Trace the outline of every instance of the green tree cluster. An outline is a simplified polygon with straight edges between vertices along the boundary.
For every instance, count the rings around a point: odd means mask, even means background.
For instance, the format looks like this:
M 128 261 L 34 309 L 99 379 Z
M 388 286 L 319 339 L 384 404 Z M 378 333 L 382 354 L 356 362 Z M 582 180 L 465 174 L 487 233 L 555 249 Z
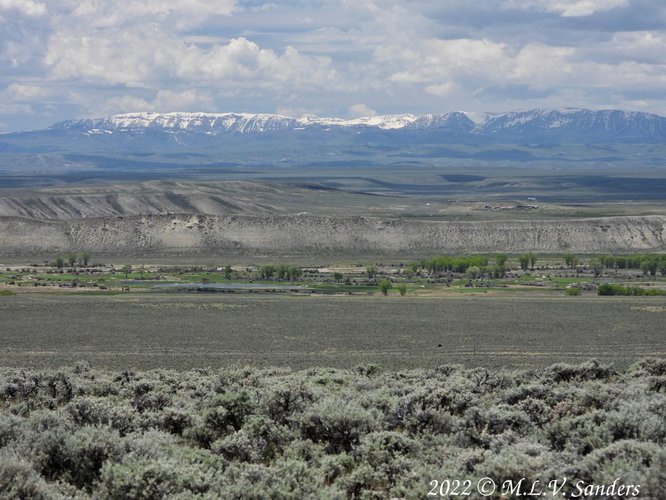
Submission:
M 519 258 L 519 263 L 522 270 L 527 270 L 529 266 L 533 271 L 537 261 L 536 255 L 532 252 L 528 252 L 520 255 Z
M 493 278 L 503 278 L 506 276 L 508 256 L 505 254 L 497 254 L 495 257 L 495 266 L 488 266 L 489 261 L 487 257 L 483 256 L 436 256 L 407 264 L 406 269 L 409 274 L 417 274 L 420 269 L 426 269 L 429 273 L 452 272 L 470 274 L 468 269 L 473 268 L 474 277 L 480 277 L 487 276 Z
M 590 268 L 593 272 L 595 277 L 601 276 L 600 275 L 603 269 L 603 265 L 599 259 L 591 259 L 589 265 Z
M 126 279 L 127 279 L 129 275 L 132 271 L 133 269 L 131 265 L 127 264 L 126 264 L 121 267 L 120 272 L 124 274 Z
M 391 282 L 387 279 L 382 279 L 379 284 L 380 291 L 381 291 L 383 295 L 387 295 L 389 291 L 393 286 Z
M 88 266 L 91 255 L 87 252 L 83 252 L 79 254 L 79 264 L 84 266 Z
M 88 252 L 83 252 L 79 253 L 69 252 L 66 257 L 58 256 L 55 259 L 53 263 L 54 267 L 63 268 L 66 263 L 71 267 L 75 266 L 78 259 L 78 265 L 87 267 L 91 256 Z
M 480 267 L 476 266 L 470 266 L 469 268 L 468 266 L 466 273 L 468 278 L 471 279 L 475 279 L 480 277 L 482 272 Z
M 303 272 L 300 267 L 281 265 L 276 266 L 272 265 L 265 265 L 261 267 L 259 271 L 262 279 L 271 279 L 274 277 L 281 279 L 293 280 L 302 276 Z
M 475 266 L 481 268 L 482 268 L 488 265 L 488 258 L 484 256 L 469 256 L 465 257 L 461 256 L 436 256 L 428 259 L 424 259 L 419 262 L 419 267 L 426 269 L 431 273 L 445 272 L 445 271 L 461 273 L 465 273 L 469 267 Z
M 606 283 L 601 285 L 597 288 L 598 295 L 609 296 L 619 295 L 620 296 L 655 296 L 666 295 L 666 291 L 657 288 L 649 289 L 633 286 L 625 286 L 617 284 Z
M 663 275 L 666 275 L 666 255 L 642 254 L 636 254 L 632 255 L 602 255 L 598 259 L 605 268 L 622 269 L 634 269 L 643 271 L 644 274 L 649 274 L 654 276 L 658 272 Z
M 568 268 L 575 268 L 578 263 L 578 258 L 575 254 L 571 253 L 565 253 L 563 256 L 565 264 Z

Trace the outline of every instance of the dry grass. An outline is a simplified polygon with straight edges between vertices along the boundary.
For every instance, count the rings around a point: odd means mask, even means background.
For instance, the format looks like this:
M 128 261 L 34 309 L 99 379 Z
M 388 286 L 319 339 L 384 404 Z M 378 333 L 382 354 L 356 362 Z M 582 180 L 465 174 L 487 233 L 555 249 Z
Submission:
M 389 369 L 432 367 L 447 363 L 497 367 L 547 366 L 555 362 L 578 362 L 593 358 L 623 366 L 645 355 L 666 356 L 662 314 L 656 312 L 664 306 L 660 298 L 624 297 L 505 296 L 497 295 L 430 297 L 236 295 L 154 294 L 103 296 L 35 293 L 1 298 L 0 305 L 2 320 L 2 347 L 0 365 L 50 367 L 86 360 L 97 366 L 111 368 L 190 368 L 239 364 L 301 367 L 322 366 L 350 367 L 362 363 L 378 363 Z

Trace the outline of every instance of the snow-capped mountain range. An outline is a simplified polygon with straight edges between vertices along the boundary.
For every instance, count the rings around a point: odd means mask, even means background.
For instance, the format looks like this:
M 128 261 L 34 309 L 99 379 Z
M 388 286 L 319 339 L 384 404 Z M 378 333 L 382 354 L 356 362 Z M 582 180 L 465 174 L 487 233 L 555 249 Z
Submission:
M 43 130 L 0 135 L 0 154 L 31 154 L 54 153 L 62 154 L 141 155 L 147 154 L 168 155 L 190 154 L 228 161 L 244 161 L 250 158 L 263 162 L 272 162 L 284 158 L 310 159 L 333 158 L 338 162 L 344 155 L 369 162 L 403 154 L 412 157 L 428 157 L 477 158 L 481 160 L 524 160 L 524 151 L 508 154 L 505 146 L 524 146 L 541 149 L 536 158 L 558 157 L 552 146 L 573 145 L 599 145 L 610 151 L 613 144 L 666 144 L 666 118 L 655 114 L 614 110 L 593 111 L 584 109 L 565 108 L 489 113 L 455 111 L 438 114 L 399 114 L 348 119 L 307 116 L 296 118 L 274 114 L 184 112 L 162 113 L 143 112 L 119 114 L 103 118 L 63 121 Z
M 94 135 L 140 132 L 145 130 L 175 132 L 202 133 L 210 135 L 227 134 L 262 134 L 289 131 L 317 130 L 394 131 L 436 131 L 490 138 L 497 137 L 520 140 L 534 136 L 553 137 L 574 135 L 590 136 L 606 136 L 610 139 L 650 139 L 666 137 L 666 118 L 655 114 L 614 110 L 593 111 L 584 109 L 566 108 L 562 109 L 545 109 L 499 113 L 476 113 L 456 111 L 440 114 L 404 114 L 377 116 L 350 119 L 310 117 L 295 118 L 273 114 L 176 112 L 172 113 L 128 113 L 97 119 L 71 120 L 56 124 L 47 131 L 66 131 Z

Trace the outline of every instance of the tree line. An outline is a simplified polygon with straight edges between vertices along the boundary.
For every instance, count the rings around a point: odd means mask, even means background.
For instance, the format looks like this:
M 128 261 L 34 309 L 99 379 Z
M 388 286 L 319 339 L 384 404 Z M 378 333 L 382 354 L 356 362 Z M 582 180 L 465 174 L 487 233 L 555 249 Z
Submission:
M 659 271 L 662 275 L 666 275 L 666 255 L 643 254 L 629 255 L 622 255 L 617 256 L 609 255 L 603 255 L 598 258 L 602 266 L 606 268 L 621 269 L 635 269 L 643 271 L 646 274 L 655 275 Z
M 265 265 L 260 267 L 259 272 L 262 279 L 270 279 L 274 278 L 292 280 L 299 278 L 303 275 L 303 271 L 300 267 L 283 265 L 276 265 L 278 266 L 270 265 Z
M 86 267 L 88 266 L 91 256 L 88 252 L 82 252 L 78 253 L 68 253 L 65 257 L 61 256 L 57 256 L 53 262 L 53 266 L 59 268 L 63 268 L 67 263 L 70 267 L 74 267 L 78 263 L 79 266 Z

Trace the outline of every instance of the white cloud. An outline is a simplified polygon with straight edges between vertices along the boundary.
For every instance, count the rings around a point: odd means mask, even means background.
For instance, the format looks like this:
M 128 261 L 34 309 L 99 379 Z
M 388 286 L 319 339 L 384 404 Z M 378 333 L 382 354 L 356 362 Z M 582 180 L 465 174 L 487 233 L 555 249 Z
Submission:
M 377 53 L 380 62 L 401 59 L 406 64 L 401 70 L 391 74 L 390 79 L 395 82 L 432 82 L 433 76 L 446 79 L 457 75 L 487 73 L 488 69 L 497 65 L 505 63 L 505 45 L 487 40 L 458 39 L 450 40 L 440 40 L 434 39 L 423 42 L 417 50 L 408 50 L 401 47 L 392 47 L 381 49 Z
M 26 102 L 42 100 L 50 95 L 51 91 L 44 87 L 37 85 L 29 85 L 14 83 L 9 85 L 7 89 L 10 99 L 16 102 Z
M 630 0 L 505 0 L 503 7 L 508 8 L 528 10 L 536 10 L 557 13 L 564 17 L 580 17 L 589 16 L 599 12 L 604 12 L 629 5 Z
M 292 116 L 307 114 L 329 115 L 435 111 L 448 109 L 499 110 L 517 106 L 621 106 L 629 102 L 634 107 L 661 102 L 666 78 L 666 36 L 658 27 L 666 15 L 666 7 L 653 0 L 510 0 L 433 2 L 426 0 L 256 0 L 0 0 L 0 56 L 5 122 L 12 123 L 11 112 L 36 111 L 26 125 L 53 119 L 44 112 L 49 104 L 56 119 L 102 112 L 187 109 L 253 111 L 281 110 Z M 622 8 L 621 14 L 574 20 Z M 362 103 L 370 103 L 374 109 L 363 110 Z
M 12 115 L 19 114 L 30 114 L 34 112 L 33 108 L 27 104 L 22 104 L 4 103 L 0 102 L 0 114 Z
M 354 104 L 348 108 L 348 116 L 351 118 L 355 118 L 376 116 L 378 114 L 375 110 L 364 104 Z
M 197 45 L 185 41 L 181 31 L 193 28 L 218 16 L 228 16 L 235 10 L 235 0 L 115 0 L 48 0 L 53 14 L 51 31 L 43 58 L 45 64 L 56 79 L 82 80 L 113 85 L 126 85 L 135 87 L 150 86 L 151 82 L 159 81 L 175 74 L 182 59 L 197 50 Z
M 141 86 L 166 76 L 159 72 L 160 68 L 169 69 L 169 64 L 176 64 L 183 51 L 183 46 L 178 45 L 177 40 L 166 36 L 157 30 L 148 28 L 141 34 L 131 31 L 116 31 L 96 34 L 65 32 L 54 34 L 49 41 L 44 63 L 50 68 L 52 76 L 58 79 L 79 79 L 110 84 L 122 84 L 130 86 Z
M 152 23 L 174 26 L 178 29 L 186 29 L 197 25 L 213 16 L 218 15 L 223 16 L 230 15 L 235 9 L 235 0 L 140 0 L 84 0 L 77 3 L 70 15 L 72 19 L 84 20 L 92 28 L 116 28 L 127 25 L 134 25 L 139 26 L 147 20 Z
M 16 11 L 28 17 L 37 17 L 47 14 L 47 9 L 45 4 L 32 0 L 0 0 L 0 11 Z
M 506 57 L 504 67 L 508 68 L 508 73 L 496 75 L 501 79 L 494 78 L 494 82 L 500 82 L 503 77 L 509 82 L 525 85 L 535 89 L 541 89 L 555 86 L 572 78 L 576 78 L 577 64 L 573 63 L 572 59 L 575 54 L 575 49 L 568 47 L 556 47 L 539 44 L 528 44 L 522 48 L 515 57 Z
M 278 54 L 272 50 L 260 48 L 257 44 L 244 38 L 232 39 L 227 45 L 216 45 L 208 49 L 203 49 L 193 44 L 187 44 L 175 37 L 167 36 L 159 30 L 153 29 L 142 33 L 115 31 L 92 37 L 85 34 L 62 34 L 52 37 L 44 63 L 51 67 L 53 76 L 59 79 L 81 79 L 97 82 L 149 88 L 162 82 L 172 81 L 205 83 L 219 88 L 238 87 L 274 87 L 284 85 L 293 87 L 331 83 L 338 77 L 328 58 L 305 56 L 292 47 L 287 47 L 283 54 Z
M 176 68 L 178 78 L 189 79 L 195 78 L 218 82 L 222 86 L 231 81 L 252 86 L 272 86 L 276 83 L 287 83 L 292 86 L 333 83 L 337 76 L 329 58 L 305 56 L 292 47 L 287 47 L 281 55 L 269 49 L 262 49 L 255 43 L 241 37 L 230 41 L 227 45 L 217 45 L 208 50 L 204 50 L 191 46 L 185 52 Z
M 207 111 L 214 110 L 214 106 L 212 98 L 208 93 L 195 90 L 189 89 L 180 92 L 168 90 L 162 90 L 157 93 L 154 99 L 149 101 L 144 99 L 130 96 L 117 96 L 107 99 L 102 108 L 103 113 L 108 114 L 137 111 L 151 111 L 158 112 L 181 111 Z
M 440 97 L 449 95 L 456 91 L 458 86 L 453 82 L 447 82 L 445 83 L 429 85 L 424 88 L 425 92 L 431 95 Z
M 477 92 L 482 92 L 489 86 L 517 85 L 540 91 L 568 85 L 613 85 L 620 79 L 632 78 L 655 81 L 654 76 L 647 73 L 648 67 L 639 65 L 627 66 L 628 62 L 623 62 L 621 66 L 614 64 L 606 64 L 583 57 L 575 47 L 562 47 L 531 43 L 516 49 L 506 44 L 487 40 L 460 39 L 456 40 L 430 40 L 422 43 L 418 50 L 401 47 L 386 47 L 376 53 L 379 63 L 386 63 L 390 68 L 389 80 L 397 84 L 406 85 L 421 85 L 425 93 L 439 97 L 444 97 L 462 92 L 472 95 Z M 613 70 L 622 76 L 612 76 Z
M 666 54 L 666 34 L 662 32 L 646 31 L 638 32 L 623 32 L 614 34 L 611 40 L 606 44 L 599 47 L 592 48 L 592 51 L 597 50 L 596 54 L 601 56 L 605 59 L 625 60 L 626 61 L 630 60 L 646 62 L 662 65 L 666 62 L 663 55 Z
M 276 114 L 288 117 L 298 117 L 317 116 L 317 113 L 308 108 L 300 107 L 291 107 L 279 106 L 275 111 Z

